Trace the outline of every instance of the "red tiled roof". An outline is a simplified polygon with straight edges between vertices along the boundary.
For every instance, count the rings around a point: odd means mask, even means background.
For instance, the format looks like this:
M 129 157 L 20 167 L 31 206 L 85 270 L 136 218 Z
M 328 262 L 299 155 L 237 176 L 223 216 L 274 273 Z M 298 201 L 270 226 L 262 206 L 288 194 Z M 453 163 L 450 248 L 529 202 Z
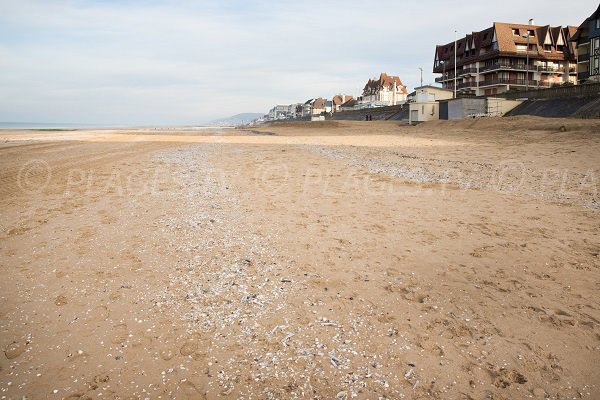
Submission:
M 325 100 L 322 98 L 316 98 L 312 104 L 312 108 L 315 109 L 323 109 L 324 107 Z
M 341 103 L 341 107 L 352 107 L 357 104 L 357 100 L 353 98 L 351 98 L 345 102 L 342 105 Z
M 350 99 L 352 99 L 352 96 L 346 95 L 337 95 L 332 98 L 332 100 L 333 104 L 337 106 L 342 104 Z

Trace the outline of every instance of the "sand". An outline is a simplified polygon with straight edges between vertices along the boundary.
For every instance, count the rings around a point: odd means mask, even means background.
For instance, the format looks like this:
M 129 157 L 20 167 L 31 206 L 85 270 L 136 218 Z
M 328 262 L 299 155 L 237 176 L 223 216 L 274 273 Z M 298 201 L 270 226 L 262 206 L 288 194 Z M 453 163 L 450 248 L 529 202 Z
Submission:
M 0 349 L 0 399 L 200 398 L 441 399 L 600 398 L 600 122 L 519 117 L 430 123 L 411 128 L 390 122 L 351 122 L 284 124 L 249 129 L 192 131 L 180 130 L 0 131 Z

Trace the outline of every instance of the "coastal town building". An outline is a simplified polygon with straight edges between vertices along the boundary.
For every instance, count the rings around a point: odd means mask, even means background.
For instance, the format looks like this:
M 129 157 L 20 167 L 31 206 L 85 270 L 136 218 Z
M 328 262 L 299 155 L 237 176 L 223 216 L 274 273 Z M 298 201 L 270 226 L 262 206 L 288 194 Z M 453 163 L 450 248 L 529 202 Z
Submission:
M 317 98 L 312 101 L 311 106 L 311 115 L 314 116 L 319 116 L 323 113 L 325 112 L 325 99 L 321 98 Z
M 354 98 L 353 97 L 353 96 L 348 95 L 344 95 L 338 94 L 339 95 L 335 95 L 332 99 L 333 107 L 333 112 L 336 112 L 341 111 L 341 106 L 348 101 Z
M 271 120 L 275 120 L 286 119 L 288 116 L 288 105 L 276 105 L 269 111 L 268 115 L 268 119 Z
M 453 97 L 453 92 L 452 90 L 430 85 L 425 85 L 420 87 L 416 87 L 414 91 L 407 96 L 407 102 L 417 102 L 421 101 L 426 98 L 439 101 L 449 99 Z
M 289 105 L 288 106 L 287 118 L 289 119 L 293 119 L 300 118 L 302 115 L 302 104 L 300 103 L 293 103 Z
M 312 104 L 314 100 L 312 98 L 308 100 L 302 105 L 302 117 L 310 117 L 312 114 Z
M 350 111 L 355 109 L 358 104 L 358 103 L 357 99 L 352 98 L 348 100 L 340 105 L 340 111 Z
M 597 10 L 580 25 L 571 40 L 577 47 L 577 82 L 582 83 L 589 81 L 600 82 L 600 5 Z
M 469 34 L 455 41 L 442 45 L 436 45 L 433 72 L 442 75 L 434 80 L 441 83 L 444 88 L 453 90 L 459 94 L 486 95 L 533 88 L 545 88 L 557 85 L 576 82 L 576 47 L 570 40 L 578 28 L 572 26 L 562 27 L 541 26 L 530 24 L 521 24 L 494 22 L 490 28 Z
M 453 91 L 451 90 L 427 85 L 415 88 L 415 91 L 408 95 L 409 107 L 409 124 L 434 120 L 439 119 L 439 101 L 453 98 Z
M 364 87 L 362 96 L 359 99 L 360 105 L 364 107 L 396 105 L 405 102 L 408 93 L 406 87 L 402 82 L 398 76 L 391 76 L 384 72 L 380 74 L 379 79 L 374 78 L 369 80 Z

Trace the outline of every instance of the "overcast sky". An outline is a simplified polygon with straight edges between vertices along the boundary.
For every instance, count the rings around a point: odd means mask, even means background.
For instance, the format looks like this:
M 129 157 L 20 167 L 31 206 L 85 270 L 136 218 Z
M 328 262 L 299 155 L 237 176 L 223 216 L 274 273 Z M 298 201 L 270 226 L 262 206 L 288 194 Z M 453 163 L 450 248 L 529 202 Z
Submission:
M 266 112 L 275 104 L 287 104 L 321 96 L 329 98 L 338 93 L 359 95 L 366 81 L 384 71 L 400 77 L 410 90 L 419 84 L 419 67 L 423 67 L 424 84 L 434 82 L 432 68 L 435 45 L 453 41 L 455 28 L 459 36 L 489 27 L 493 21 L 524 23 L 531 17 L 540 25 L 578 25 L 598 7 L 597 0 L 504 0 L 499 3 L 484 1 L 425 0 L 419 1 L 286 0 L 148 1 L 125 0 L 81 1 L 39 0 L 0 0 L 0 121 L 123 124 L 196 124 L 242 112 Z

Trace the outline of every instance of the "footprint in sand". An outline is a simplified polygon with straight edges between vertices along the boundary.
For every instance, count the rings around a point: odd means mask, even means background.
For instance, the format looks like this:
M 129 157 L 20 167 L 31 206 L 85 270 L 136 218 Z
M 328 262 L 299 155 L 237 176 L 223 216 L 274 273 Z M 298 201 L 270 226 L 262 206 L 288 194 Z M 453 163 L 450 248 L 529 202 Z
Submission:
M 509 386 L 514 383 L 523 384 L 527 382 L 527 378 L 519 372 L 515 370 L 509 370 L 502 368 L 498 370 L 494 370 L 490 371 L 490 373 L 494 379 L 493 385 L 500 388 L 505 388 Z
M 487 253 L 495 246 L 483 246 L 485 247 L 478 248 L 473 251 L 470 255 L 476 258 L 481 258 L 487 255 Z
M 201 393 L 201 392 L 195 384 L 187 380 L 180 382 L 180 387 L 182 390 L 185 396 L 189 399 L 206 399 L 206 396 Z
M 197 361 L 205 359 L 207 355 L 208 348 L 208 344 L 199 338 L 193 338 L 185 341 L 179 350 L 180 354 L 186 357 L 190 356 L 193 359 Z
M 66 305 L 68 302 L 67 297 L 64 295 L 60 295 L 56 297 L 54 301 L 55 305 L 60 306 Z
M 109 310 L 106 306 L 102 305 L 94 307 L 92 310 L 91 309 L 86 317 L 86 321 L 91 322 L 98 322 L 107 320 L 110 315 L 110 311 Z
M 143 331 L 135 333 L 131 341 L 131 346 L 135 348 L 135 347 L 139 347 L 142 346 L 146 348 L 150 347 L 152 343 L 152 338 L 148 336 L 145 335 Z
M 129 336 L 129 332 L 128 328 L 126 324 L 118 324 L 113 326 L 114 332 L 111 340 L 113 344 L 122 344 L 127 340 Z
M 71 394 L 64 398 L 67 400 L 86 400 L 91 399 L 91 397 L 84 394 L 85 393 L 80 392 L 76 392 L 76 393 Z
M 14 359 L 20 356 L 26 349 L 26 345 L 23 343 L 17 342 L 13 342 L 7 346 L 4 351 L 4 353 L 7 359 Z
M 176 353 L 171 349 L 165 349 L 160 352 L 160 356 L 163 360 L 168 361 L 175 357 Z

